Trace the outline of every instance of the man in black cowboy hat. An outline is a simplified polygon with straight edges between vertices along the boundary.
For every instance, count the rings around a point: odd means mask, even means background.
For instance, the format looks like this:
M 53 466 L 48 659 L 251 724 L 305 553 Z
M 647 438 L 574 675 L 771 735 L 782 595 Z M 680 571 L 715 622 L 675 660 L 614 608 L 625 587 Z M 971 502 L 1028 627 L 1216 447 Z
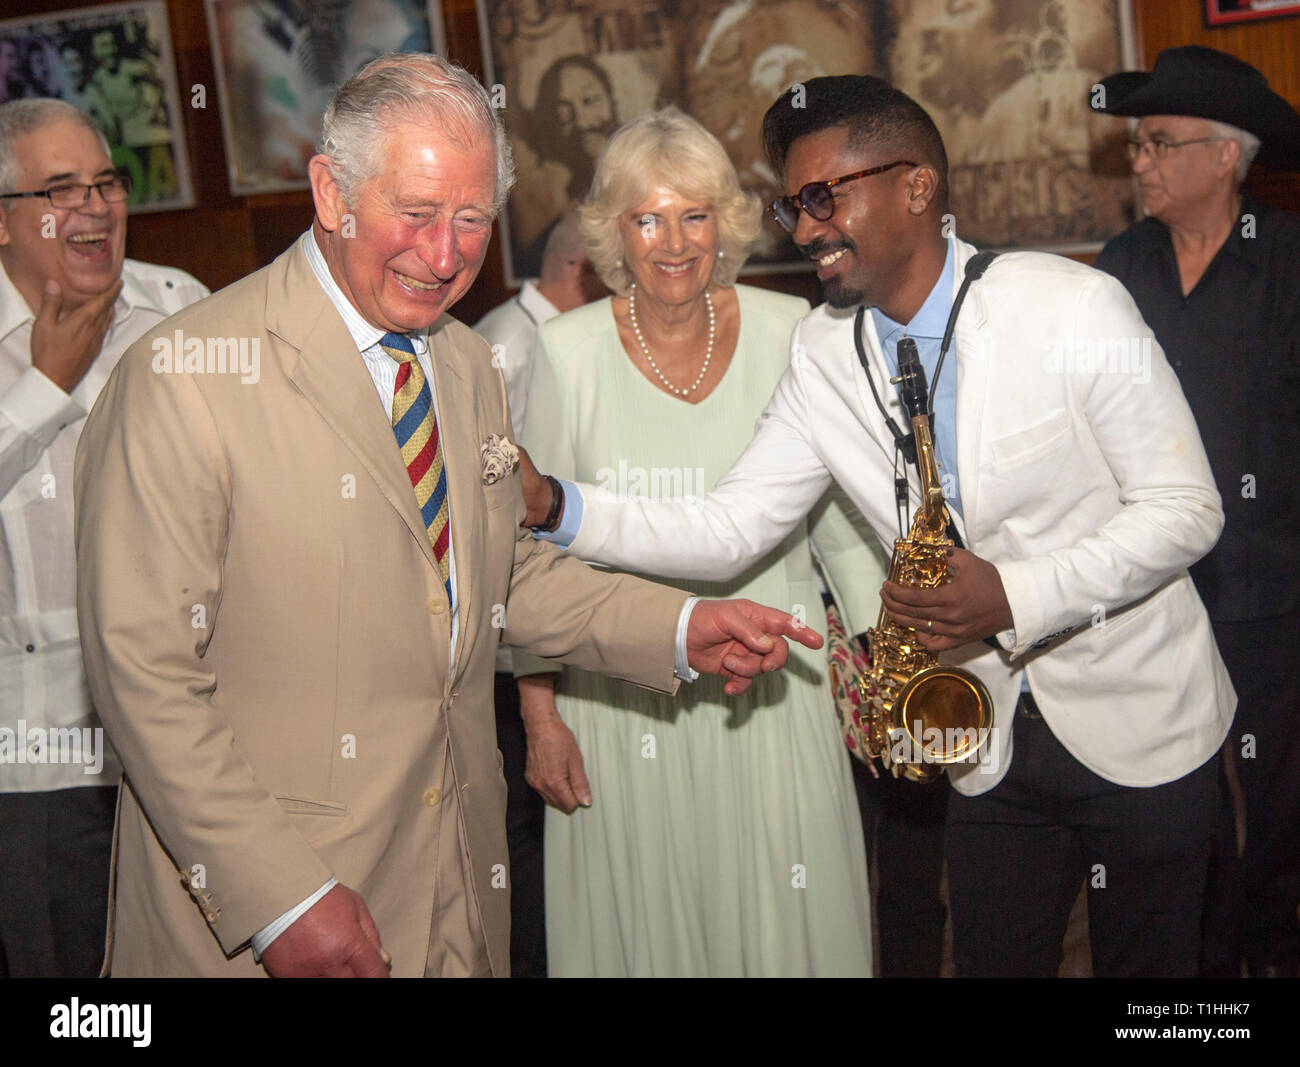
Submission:
M 1089 101 L 1095 111 L 1140 118 L 1129 146 L 1146 218 L 1109 242 L 1094 265 L 1123 281 L 1171 361 L 1194 413 L 1223 499 L 1226 527 L 1216 548 L 1190 570 L 1212 618 L 1216 639 L 1240 698 L 1224 754 L 1238 769 L 1246 810 L 1246 840 L 1238 876 L 1233 822 L 1226 803 L 1207 898 L 1203 972 L 1238 973 L 1243 954 L 1250 974 L 1296 974 L 1300 955 L 1300 775 L 1300 660 L 1295 653 L 1300 626 L 1300 484 L 1296 471 L 1300 440 L 1300 217 L 1248 197 L 1239 187 L 1253 159 L 1284 169 L 1300 170 L 1300 116 L 1250 64 L 1210 48 L 1186 46 L 1160 52 L 1152 72 L 1117 73 L 1095 86 Z

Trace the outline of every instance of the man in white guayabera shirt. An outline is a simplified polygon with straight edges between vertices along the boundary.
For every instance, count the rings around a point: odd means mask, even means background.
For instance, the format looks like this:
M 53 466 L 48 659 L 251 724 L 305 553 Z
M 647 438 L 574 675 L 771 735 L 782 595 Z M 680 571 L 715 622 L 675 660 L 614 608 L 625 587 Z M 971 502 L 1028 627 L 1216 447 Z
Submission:
M 0 975 L 94 977 L 103 957 L 111 833 L 120 769 L 91 703 L 83 670 L 75 613 L 75 569 L 73 535 L 73 457 L 86 415 L 125 347 L 167 316 L 208 294 L 206 289 L 185 272 L 124 259 L 129 180 L 114 171 L 105 142 L 88 116 L 58 99 L 28 99 L 0 105 L 0 454 L 0 817 L 5 857 L 0 866 Z

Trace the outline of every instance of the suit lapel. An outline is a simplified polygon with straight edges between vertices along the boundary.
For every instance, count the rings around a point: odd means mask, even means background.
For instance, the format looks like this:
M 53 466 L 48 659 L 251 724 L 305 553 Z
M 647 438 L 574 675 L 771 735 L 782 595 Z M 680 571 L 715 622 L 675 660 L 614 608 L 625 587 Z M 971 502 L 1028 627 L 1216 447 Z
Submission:
M 453 675 L 464 661 L 475 634 L 471 633 L 471 607 L 475 593 L 474 573 L 483 553 L 482 537 L 485 518 L 479 511 L 485 507 L 479 485 L 481 470 L 474 389 L 459 361 L 464 358 L 442 330 L 435 326 L 428 336 L 436 394 L 439 431 L 448 483 L 451 540 L 456 562 L 455 591 L 459 626 Z
M 956 326 L 953 344 L 957 365 L 957 403 L 956 408 L 957 464 L 962 504 L 962 516 L 960 521 L 954 517 L 968 548 L 974 551 L 970 532 L 977 530 L 976 519 L 979 496 L 980 451 L 983 432 L 983 418 L 989 373 L 988 337 L 983 330 L 988 318 L 978 281 L 969 289 Z M 954 297 L 973 249 L 959 244 L 954 274 Z
M 317 281 L 303 253 L 297 248 L 289 255 L 282 290 L 272 283 L 267 310 L 268 329 L 298 351 L 286 370 L 289 378 L 352 452 L 411 531 L 431 567 L 436 566 L 428 535 L 390 424 L 386 420 L 373 383 L 353 339 Z

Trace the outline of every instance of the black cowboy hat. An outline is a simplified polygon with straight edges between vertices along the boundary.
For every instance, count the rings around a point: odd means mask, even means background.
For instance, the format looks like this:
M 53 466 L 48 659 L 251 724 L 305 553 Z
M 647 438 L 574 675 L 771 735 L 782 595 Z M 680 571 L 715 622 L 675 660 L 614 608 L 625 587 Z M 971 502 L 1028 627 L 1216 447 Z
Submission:
M 1191 45 L 1167 49 L 1159 53 L 1152 72 L 1130 71 L 1112 75 L 1100 81 L 1101 94 L 1094 88 L 1089 95 L 1089 105 L 1095 111 L 1118 116 L 1175 115 L 1197 117 L 1226 123 L 1254 134 L 1262 143 L 1257 157 L 1263 164 L 1290 170 L 1300 170 L 1300 115 L 1286 100 L 1269 88 L 1266 77 L 1251 65 L 1231 55 L 1206 47 Z

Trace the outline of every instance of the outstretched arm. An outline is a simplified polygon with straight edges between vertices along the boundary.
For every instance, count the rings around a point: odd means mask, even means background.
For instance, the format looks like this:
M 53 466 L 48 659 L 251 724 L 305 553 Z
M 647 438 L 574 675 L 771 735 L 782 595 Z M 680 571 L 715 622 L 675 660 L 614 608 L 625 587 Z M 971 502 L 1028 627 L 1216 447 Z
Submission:
M 716 601 L 698 601 L 690 616 L 685 639 L 688 661 L 692 669 L 721 675 L 729 679 L 724 691 L 729 695 L 738 695 L 748 689 L 754 677 L 782 668 L 788 659 L 788 645 L 784 638 L 793 639 L 811 649 L 820 649 L 824 643 L 821 636 L 785 612 L 742 599 Z
M 810 410 L 798 368 L 794 365 L 783 376 L 759 420 L 755 436 L 735 464 L 710 493 L 701 497 L 660 500 L 625 496 L 591 485 L 579 486 L 580 501 L 566 493 L 565 511 L 581 507 L 581 524 L 572 542 L 560 546 L 581 558 L 625 569 L 671 577 L 719 581 L 734 578 L 773 549 L 806 517 L 831 483 L 831 475 L 810 442 Z M 529 523 L 540 523 L 550 505 L 550 486 L 525 472 L 525 495 L 529 505 Z M 546 373 L 539 363 L 537 375 Z

